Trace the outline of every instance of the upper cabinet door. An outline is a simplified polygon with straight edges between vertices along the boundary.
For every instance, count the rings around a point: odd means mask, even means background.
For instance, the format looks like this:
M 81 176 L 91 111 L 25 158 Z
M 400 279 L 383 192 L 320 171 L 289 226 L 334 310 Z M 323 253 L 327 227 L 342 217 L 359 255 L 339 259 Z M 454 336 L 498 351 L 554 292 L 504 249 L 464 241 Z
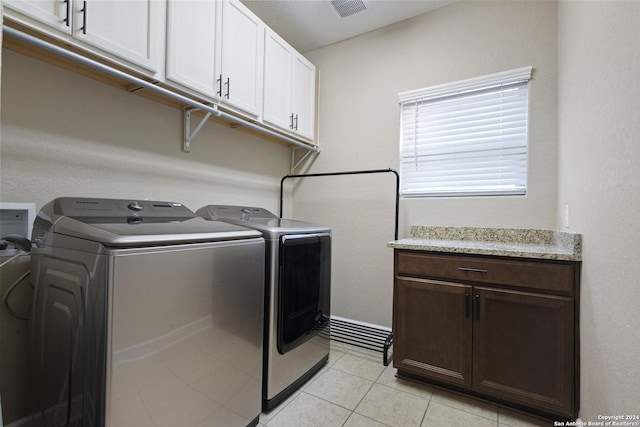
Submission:
M 267 29 L 265 43 L 264 80 L 264 97 L 263 120 L 268 123 L 289 131 L 293 126 L 293 117 L 291 107 L 292 73 L 292 60 L 295 50 L 272 30 Z
M 293 131 L 303 137 L 312 140 L 315 132 L 315 97 L 316 89 L 315 66 L 299 54 L 296 53 L 293 59 L 292 111 L 294 115 L 294 124 Z
M 264 99 L 263 121 L 309 140 L 314 140 L 315 122 L 315 97 L 316 91 L 315 76 L 316 68 L 284 40 L 271 30 L 267 28 L 265 44 Z
M 169 0 L 167 10 L 167 42 L 166 65 L 166 78 L 172 82 L 194 90 L 215 99 L 219 97 L 222 82 L 216 71 L 216 43 L 219 38 L 218 31 L 218 2 L 211 1 L 183 0 Z
M 238 1 L 230 1 L 224 0 L 222 4 L 222 22 L 220 75 L 222 76 L 222 102 L 238 108 L 257 117 L 260 113 L 262 97 L 262 81 L 264 25 L 260 19 Z
M 58 0 L 5 0 L 4 5 L 7 9 L 5 12 L 9 11 L 10 16 L 24 23 L 24 21 L 10 12 L 12 10 L 19 12 L 28 19 L 31 18 L 40 23 L 43 23 L 64 33 L 71 34 L 72 22 L 72 17 L 71 0 L 66 1 Z
M 98 0 L 81 1 L 77 0 L 73 4 L 73 35 L 83 42 L 91 45 L 128 61 L 150 71 L 157 71 L 159 67 L 158 49 L 156 43 L 164 37 L 164 12 L 165 2 L 160 0 L 124 0 L 120 1 Z

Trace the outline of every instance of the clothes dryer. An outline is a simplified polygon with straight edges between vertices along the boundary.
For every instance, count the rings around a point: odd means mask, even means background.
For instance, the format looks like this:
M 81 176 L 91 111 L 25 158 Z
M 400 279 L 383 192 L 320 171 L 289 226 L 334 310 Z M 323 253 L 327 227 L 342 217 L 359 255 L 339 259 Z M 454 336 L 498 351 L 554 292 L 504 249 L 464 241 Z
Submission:
M 329 333 L 331 278 L 331 232 L 329 228 L 301 221 L 280 218 L 264 208 L 221 205 L 210 205 L 199 209 L 197 213 L 207 219 L 239 225 L 260 231 L 266 242 L 265 263 L 265 316 L 262 403 L 263 410 L 269 410 L 289 396 L 327 363 L 329 352 Z

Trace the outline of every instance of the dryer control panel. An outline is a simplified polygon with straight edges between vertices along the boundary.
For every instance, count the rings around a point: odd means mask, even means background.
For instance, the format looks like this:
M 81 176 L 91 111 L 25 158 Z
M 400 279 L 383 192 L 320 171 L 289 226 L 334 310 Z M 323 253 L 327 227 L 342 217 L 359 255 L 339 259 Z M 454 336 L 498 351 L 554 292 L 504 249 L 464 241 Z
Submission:
M 278 219 L 278 216 L 263 208 L 257 207 L 229 206 L 230 205 L 210 205 L 206 207 L 209 219 L 236 219 L 240 218 L 244 220 L 255 219 Z

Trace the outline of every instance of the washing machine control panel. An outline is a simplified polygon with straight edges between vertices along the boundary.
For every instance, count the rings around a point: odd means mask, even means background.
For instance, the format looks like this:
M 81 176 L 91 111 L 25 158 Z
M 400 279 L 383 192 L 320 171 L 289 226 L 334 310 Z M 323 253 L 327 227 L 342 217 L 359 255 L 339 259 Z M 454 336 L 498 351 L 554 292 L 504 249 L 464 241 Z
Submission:
M 143 216 L 147 218 L 191 218 L 197 215 L 180 203 L 173 202 L 151 201 L 144 200 L 139 201 L 112 199 L 84 198 L 57 198 L 55 202 L 54 210 L 56 214 L 62 215 L 74 218 L 125 218 L 133 216 Z

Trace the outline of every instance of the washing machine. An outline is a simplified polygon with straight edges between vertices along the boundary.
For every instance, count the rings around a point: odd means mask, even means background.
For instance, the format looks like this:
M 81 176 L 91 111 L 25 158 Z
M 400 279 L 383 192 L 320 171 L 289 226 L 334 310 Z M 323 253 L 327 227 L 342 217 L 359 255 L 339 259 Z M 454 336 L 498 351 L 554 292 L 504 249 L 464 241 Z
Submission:
M 263 208 L 221 205 L 210 205 L 199 209 L 197 213 L 207 219 L 247 227 L 261 232 L 266 242 L 265 263 L 265 316 L 262 397 L 262 410 L 270 410 L 288 397 L 325 365 L 328 359 L 330 334 L 331 248 L 331 232 L 329 228 L 300 221 L 280 218 Z
M 34 222 L 31 276 L 35 291 L 32 325 L 32 418 L 34 426 L 118 427 L 159 426 L 252 426 L 257 424 L 261 408 L 263 297 L 265 242 L 258 231 L 226 223 L 206 221 L 180 203 L 88 198 L 58 198 L 45 205 Z

